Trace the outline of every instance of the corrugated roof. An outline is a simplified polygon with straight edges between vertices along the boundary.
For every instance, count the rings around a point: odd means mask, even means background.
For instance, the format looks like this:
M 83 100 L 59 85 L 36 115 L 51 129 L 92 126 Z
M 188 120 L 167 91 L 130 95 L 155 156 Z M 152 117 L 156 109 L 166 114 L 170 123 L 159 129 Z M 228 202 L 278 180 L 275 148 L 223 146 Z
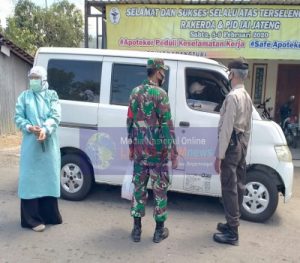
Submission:
M 0 36 L 0 46 L 3 45 L 7 46 L 11 51 L 12 52 L 19 57 L 31 65 L 33 65 L 34 58 L 32 56 L 22 49 L 9 40 L 5 38 L 1 33 Z
M 85 1 L 94 4 L 100 3 L 103 4 L 247 4 L 264 5 L 268 4 L 277 5 L 298 5 L 300 4 L 300 0 L 87 0 Z

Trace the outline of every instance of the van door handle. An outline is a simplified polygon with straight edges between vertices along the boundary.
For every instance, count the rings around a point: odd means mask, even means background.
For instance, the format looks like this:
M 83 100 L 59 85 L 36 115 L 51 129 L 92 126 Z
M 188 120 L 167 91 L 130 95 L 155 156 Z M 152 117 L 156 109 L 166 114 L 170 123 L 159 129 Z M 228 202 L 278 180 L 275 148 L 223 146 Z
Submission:
M 179 123 L 180 128 L 181 127 L 189 127 L 190 125 L 190 123 L 189 122 L 181 121 Z

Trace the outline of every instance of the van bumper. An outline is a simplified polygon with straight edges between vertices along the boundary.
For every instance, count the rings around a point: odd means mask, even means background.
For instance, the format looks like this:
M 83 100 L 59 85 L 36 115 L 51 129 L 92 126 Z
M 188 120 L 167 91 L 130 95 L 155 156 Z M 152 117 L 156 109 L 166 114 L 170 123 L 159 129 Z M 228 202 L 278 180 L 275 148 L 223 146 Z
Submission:
M 291 199 L 292 195 L 292 191 L 294 174 L 294 167 L 292 162 L 279 162 L 279 164 L 276 170 L 277 170 L 283 181 L 285 189 L 284 200 L 285 203 L 289 201 Z

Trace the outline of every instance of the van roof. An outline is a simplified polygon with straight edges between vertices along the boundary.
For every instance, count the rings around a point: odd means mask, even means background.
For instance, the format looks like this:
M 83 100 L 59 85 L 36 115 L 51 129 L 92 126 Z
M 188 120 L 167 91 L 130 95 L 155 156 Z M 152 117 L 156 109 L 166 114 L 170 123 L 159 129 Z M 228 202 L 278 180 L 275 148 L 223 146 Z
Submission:
M 221 64 L 214 60 L 202 57 L 188 55 L 169 53 L 160 53 L 156 52 L 136 51 L 118 50 L 102 49 L 80 48 L 74 48 L 52 47 L 43 47 L 38 49 L 37 55 L 40 54 L 68 54 L 91 55 L 101 55 L 112 56 L 123 57 L 142 58 L 157 57 L 161 58 L 165 60 L 178 60 L 192 62 L 198 62 L 217 65 L 225 66 Z

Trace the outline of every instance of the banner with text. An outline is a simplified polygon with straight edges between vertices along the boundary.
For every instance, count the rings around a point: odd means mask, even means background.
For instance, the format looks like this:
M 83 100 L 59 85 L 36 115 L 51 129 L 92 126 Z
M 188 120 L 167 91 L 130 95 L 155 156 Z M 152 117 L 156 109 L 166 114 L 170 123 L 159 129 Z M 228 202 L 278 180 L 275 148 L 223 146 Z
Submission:
M 137 50 L 178 53 L 202 56 L 212 58 L 233 58 L 241 56 L 250 59 L 300 59 L 300 6 L 262 5 L 164 5 L 107 5 L 107 48 L 112 49 Z

